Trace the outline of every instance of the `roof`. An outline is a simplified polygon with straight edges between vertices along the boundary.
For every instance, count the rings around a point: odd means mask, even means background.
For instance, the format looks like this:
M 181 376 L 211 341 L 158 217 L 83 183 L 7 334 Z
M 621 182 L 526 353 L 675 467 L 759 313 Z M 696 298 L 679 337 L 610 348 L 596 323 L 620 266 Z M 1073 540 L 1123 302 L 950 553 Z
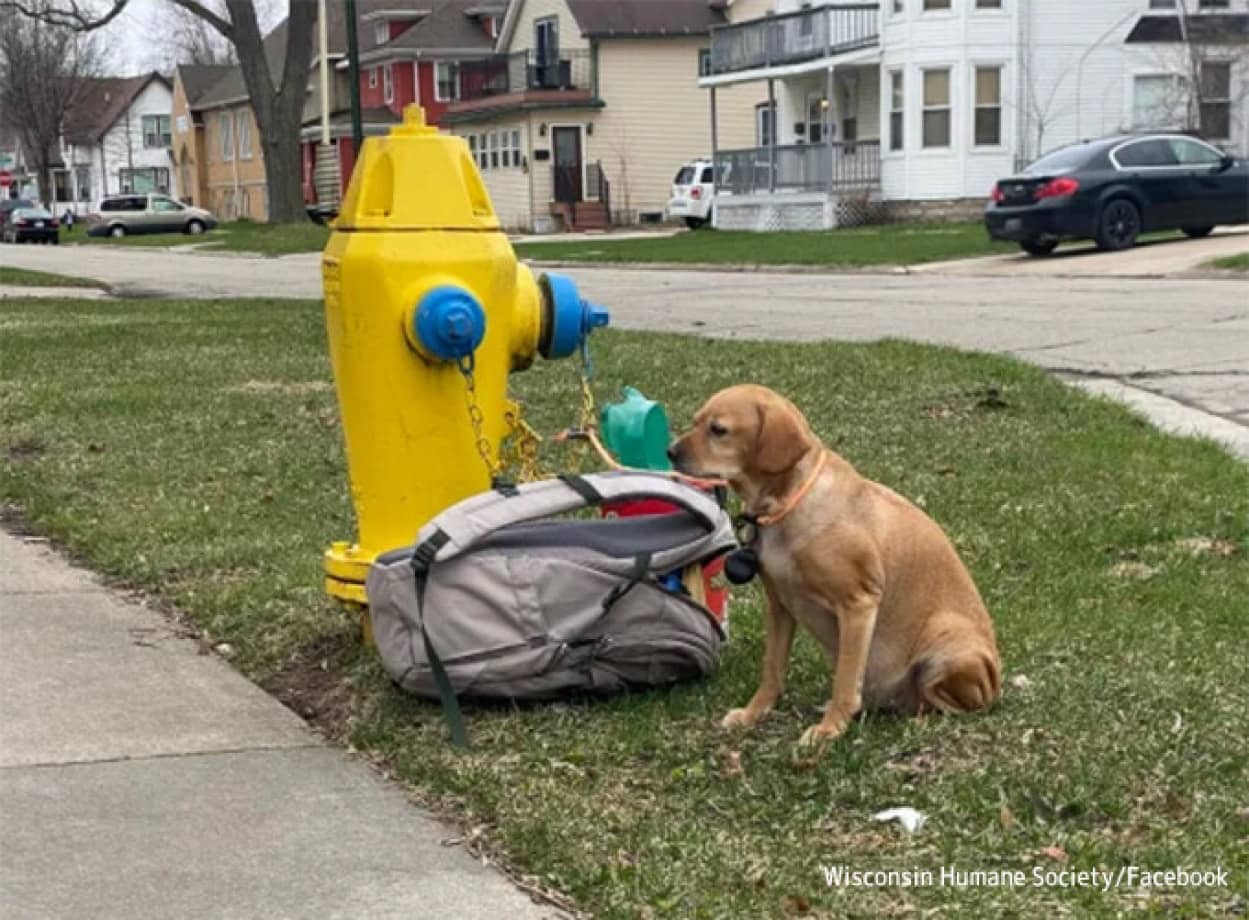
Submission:
M 402 51 L 472 50 L 488 53 L 493 50 L 494 42 L 474 17 L 504 14 L 506 3 L 491 4 L 476 0 L 436 0 L 422 4 L 432 8 L 429 13 L 392 40 L 380 46 L 370 49 L 372 57 L 384 56 L 385 52 L 393 50 Z M 386 6 L 393 8 L 397 4 L 392 0 Z M 368 44 L 362 37 L 362 45 Z
M 1200 13 L 1186 16 L 1188 40 L 1205 44 L 1230 44 L 1249 43 L 1249 14 L 1220 14 Z M 1126 43 L 1179 43 L 1185 41 L 1179 15 L 1142 15 L 1125 40 Z
M 394 113 L 390 108 L 363 108 L 361 112 L 361 124 L 387 125 L 401 123 L 402 118 Z M 331 113 L 330 122 L 332 126 L 350 125 L 351 119 L 350 110 L 339 110 Z M 320 119 L 319 114 L 302 120 L 302 128 L 319 127 Z
M 193 65 L 185 64 L 177 66 L 176 77 L 182 84 L 188 104 L 192 107 L 218 82 L 232 69 L 233 65 L 226 64 L 218 65 Z
M 584 37 L 614 38 L 687 36 L 708 34 L 711 28 L 727 22 L 721 5 L 704 0 L 565 0 Z
M 64 132 L 67 141 L 73 144 L 91 144 L 99 142 L 113 125 L 130 106 L 136 97 L 153 81 L 159 81 L 170 89 L 170 80 L 154 71 L 140 76 L 91 78 L 84 81 L 80 92 L 66 114 Z

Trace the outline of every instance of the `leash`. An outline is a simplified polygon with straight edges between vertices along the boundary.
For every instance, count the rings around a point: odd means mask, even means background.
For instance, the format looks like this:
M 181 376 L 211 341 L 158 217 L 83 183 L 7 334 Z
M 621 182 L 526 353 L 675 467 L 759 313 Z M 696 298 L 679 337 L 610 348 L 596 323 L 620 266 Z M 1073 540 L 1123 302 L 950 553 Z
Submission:
M 622 465 L 610 453 L 592 428 L 574 429 L 570 428 L 556 434 L 552 440 L 556 443 L 564 443 L 570 440 L 583 440 L 588 441 L 604 465 L 613 470 L 620 471 L 645 473 L 664 476 L 708 491 L 725 487 L 729 484 L 724 479 L 699 477 L 672 470 L 668 471 L 639 469 Z

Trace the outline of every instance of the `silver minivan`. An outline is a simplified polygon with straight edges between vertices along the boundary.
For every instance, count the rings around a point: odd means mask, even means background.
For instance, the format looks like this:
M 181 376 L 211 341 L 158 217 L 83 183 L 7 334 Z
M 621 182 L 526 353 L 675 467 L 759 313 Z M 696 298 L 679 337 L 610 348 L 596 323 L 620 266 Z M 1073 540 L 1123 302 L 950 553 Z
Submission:
M 101 201 L 98 215 L 94 215 L 88 235 L 122 237 L 131 234 L 158 233 L 182 233 L 197 235 L 215 227 L 217 223 L 211 212 L 179 203 L 165 195 L 150 193 L 146 194 L 126 194 L 110 196 Z

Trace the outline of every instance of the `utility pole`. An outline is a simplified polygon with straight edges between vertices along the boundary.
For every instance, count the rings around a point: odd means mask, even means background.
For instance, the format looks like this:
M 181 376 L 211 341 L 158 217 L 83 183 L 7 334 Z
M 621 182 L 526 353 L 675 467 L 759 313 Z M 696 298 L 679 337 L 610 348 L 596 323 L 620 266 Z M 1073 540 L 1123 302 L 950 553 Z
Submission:
M 359 83 L 359 52 L 357 28 L 356 0 L 345 0 L 347 51 L 349 68 L 351 120 L 353 136 L 354 156 L 358 159 L 363 138 Z

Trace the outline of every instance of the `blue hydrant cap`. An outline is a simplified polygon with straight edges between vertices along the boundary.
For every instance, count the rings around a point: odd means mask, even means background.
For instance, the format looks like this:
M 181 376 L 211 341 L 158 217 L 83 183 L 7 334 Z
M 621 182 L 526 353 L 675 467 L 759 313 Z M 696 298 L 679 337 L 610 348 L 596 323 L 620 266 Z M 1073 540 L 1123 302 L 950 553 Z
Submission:
M 554 273 L 542 275 L 542 285 L 547 295 L 549 314 L 549 335 L 545 337 L 545 346 L 542 350 L 543 357 L 549 359 L 566 357 L 575 353 L 592 330 L 609 325 L 610 315 L 605 308 L 590 303 L 582 299 L 575 283 L 566 276 Z
M 430 355 L 443 360 L 457 360 L 468 356 L 479 346 L 484 338 L 486 327 L 485 311 L 475 296 L 465 289 L 451 285 L 444 285 L 433 289 L 424 295 L 419 302 L 413 322 L 415 335 L 420 344 Z

